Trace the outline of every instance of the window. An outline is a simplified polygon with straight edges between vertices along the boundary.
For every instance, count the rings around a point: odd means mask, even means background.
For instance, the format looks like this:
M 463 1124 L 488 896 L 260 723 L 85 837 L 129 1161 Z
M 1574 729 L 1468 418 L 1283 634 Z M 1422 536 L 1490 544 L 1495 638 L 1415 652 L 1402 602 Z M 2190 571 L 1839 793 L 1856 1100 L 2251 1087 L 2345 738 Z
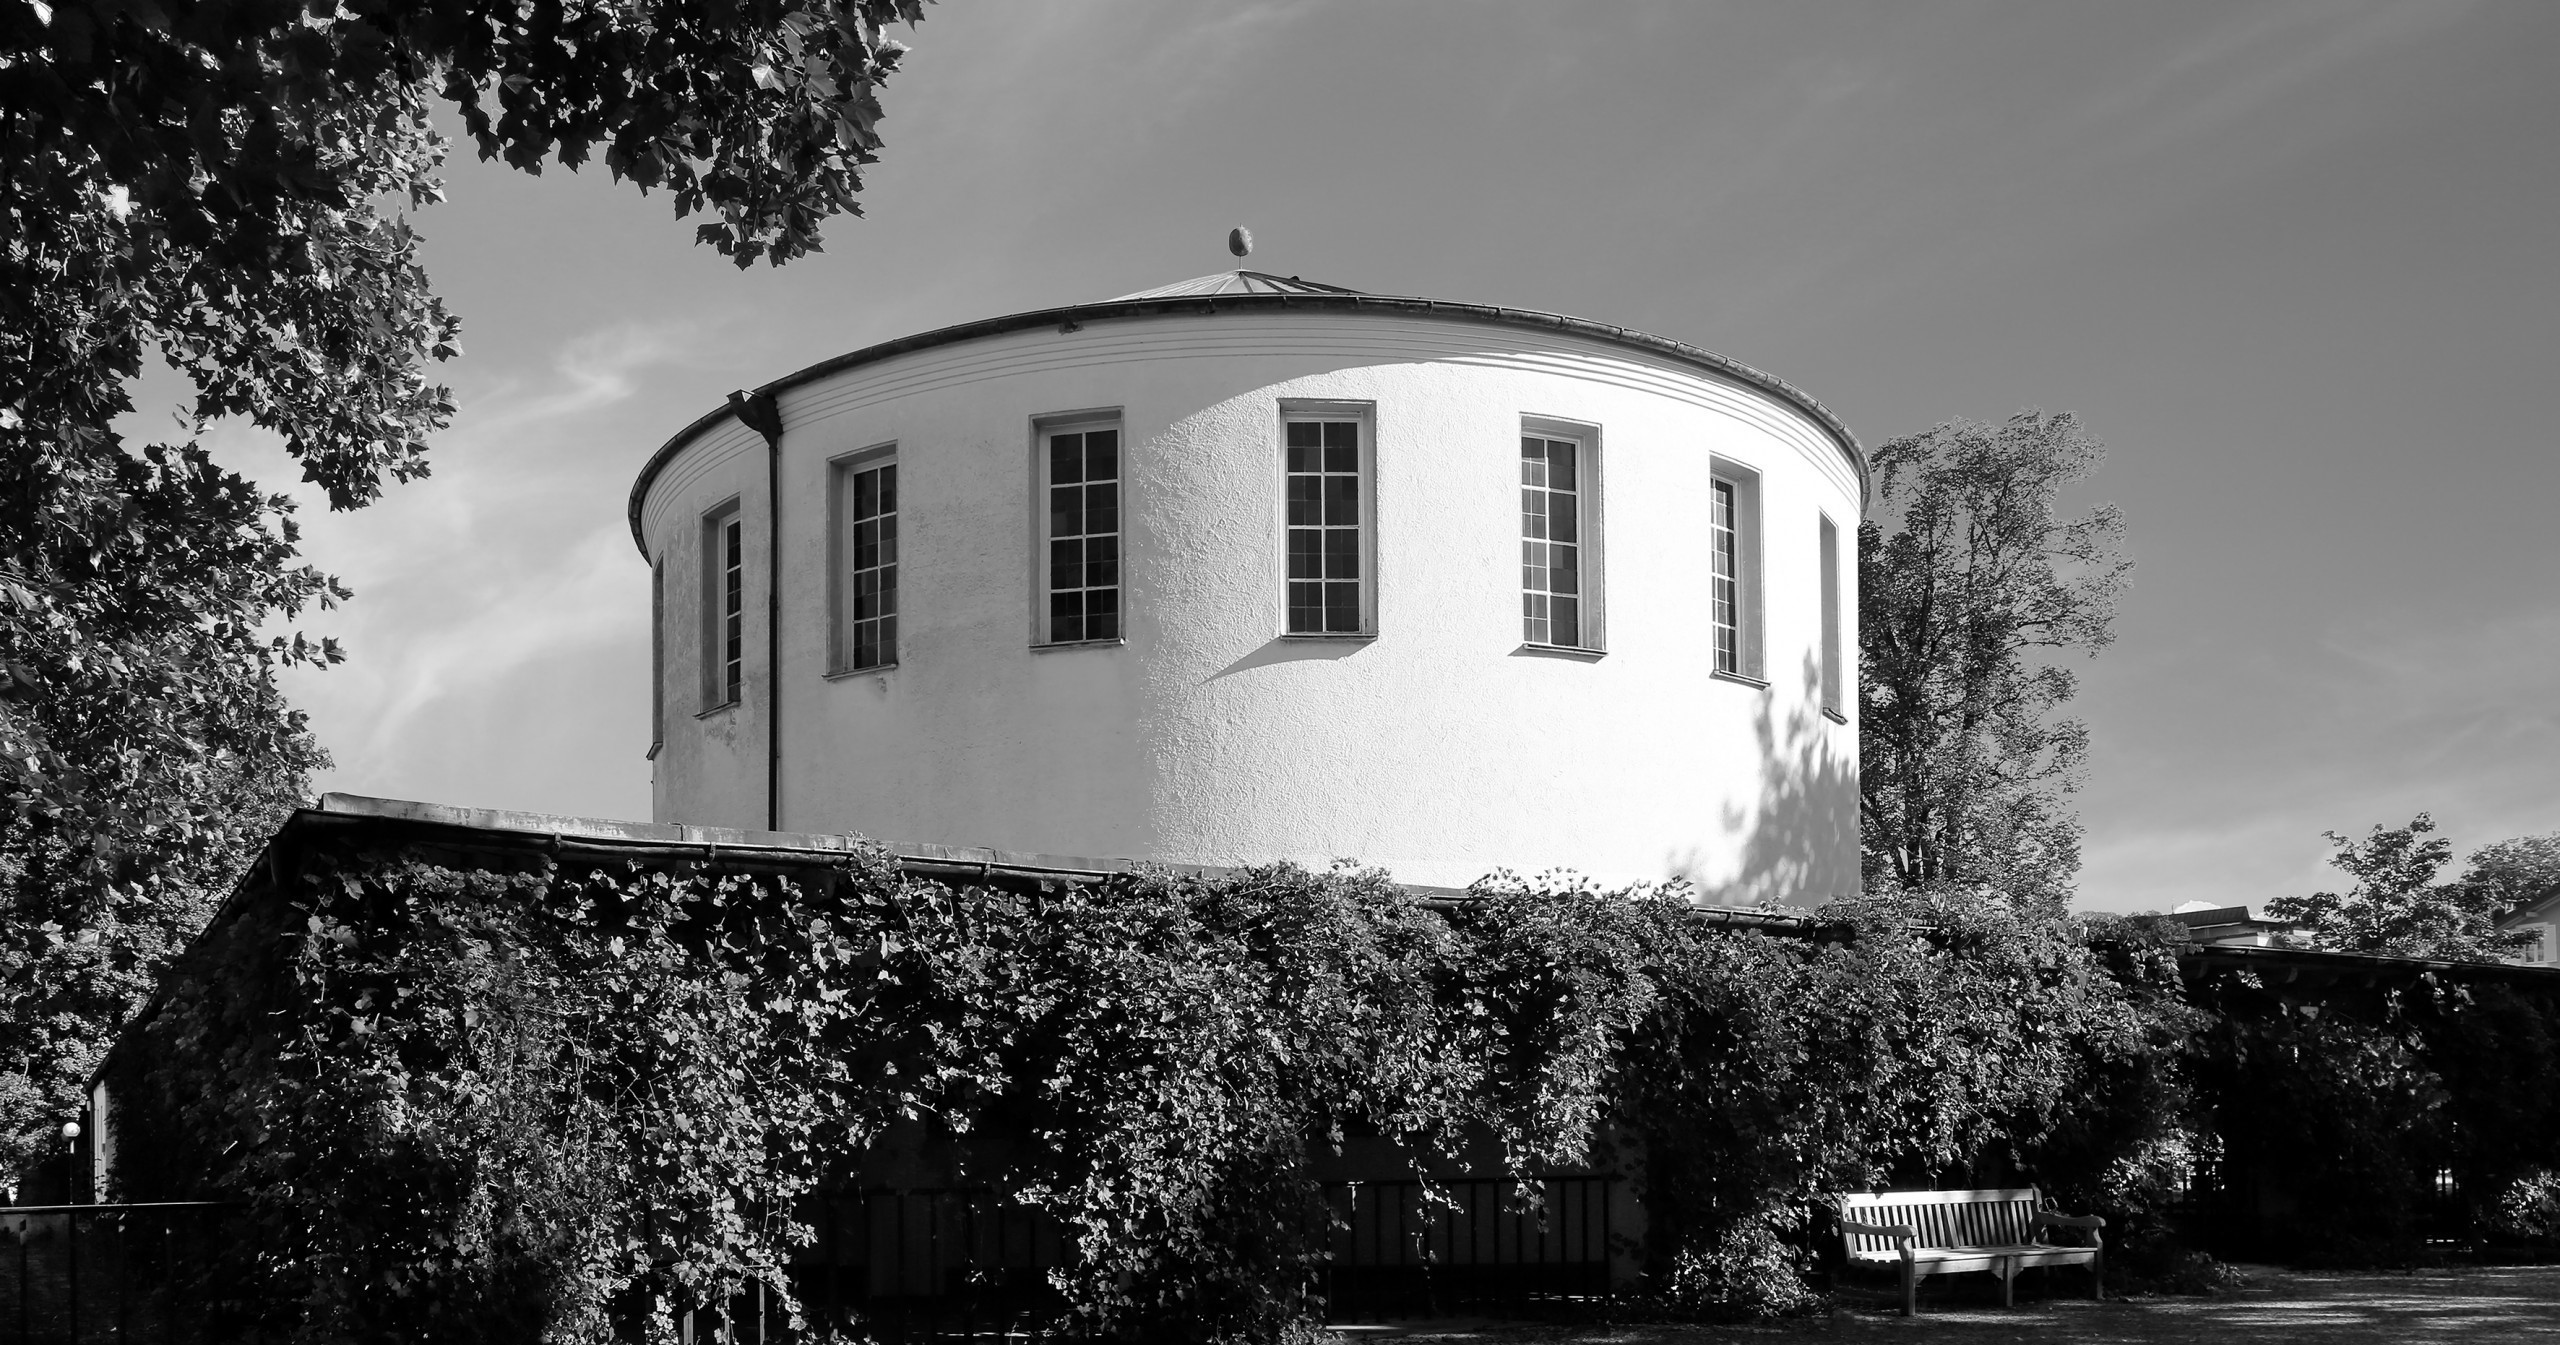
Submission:
M 742 518 L 735 500 L 706 515 L 704 530 L 704 583 L 703 698 L 706 711 L 739 703 L 742 695 L 744 638 L 744 556 Z
M 1122 639 L 1121 560 L 1122 555 L 1120 427 L 1089 424 L 1042 429 L 1041 479 L 1045 487 L 1043 610 L 1036 642 L 1047 644 L 1106 642 Z
M 2520 930 L 2533 936 L 2531 942 L 2522 945 L 2518 952 L 2521 960 L 2527 963 L 2540 964 L 2552 961 L 2551 945 L 2553 926 L 2545 924 L 2523 925 Z
M 665 713 L 665 561 L 661 556 L 652 564 L 651 639 L 652 671 L 652 697 L 650 711 L 650 744 L 646 759 L 654 760 L 663 745 Z
M 1362 447 L 1364 421 L 1354 415 L 1299 414 L 1284 419 L 1286 502 L 1285 632 L 1291 635 L 1362 635 L 1371 630 L 1367 572 L 1369 565 L 1368 461 Z
M 1715 673 L 1757 681 L 1763 679 L 1759 581 L 1759 496 L 1757 474 L 1718 460 L 1712 476 L 1709 526 L 1711 557 L 1710 612 Z
M 1821 709 L 1836 717 L 1843 715 L 1844 691 L 1839 549 L 1839 531 L 1833 520 L 1826 515 L 1819 518 L 1819 559 L 1821 638 Z
M 834 624 L 834 672 L 867 671 L 897 663 L 898 587 L 899 557 L 897 468 L 892 445 L 856 453 L 833 464 L 832 507 L 835 516 L 833 582 L 837 618 Z
M 1523 637 L 1527 645 L 1593 651 L 1601 647 L 1598 536 L 1599 468 L 1596 430 L 1528 421 L 1520 441 Z

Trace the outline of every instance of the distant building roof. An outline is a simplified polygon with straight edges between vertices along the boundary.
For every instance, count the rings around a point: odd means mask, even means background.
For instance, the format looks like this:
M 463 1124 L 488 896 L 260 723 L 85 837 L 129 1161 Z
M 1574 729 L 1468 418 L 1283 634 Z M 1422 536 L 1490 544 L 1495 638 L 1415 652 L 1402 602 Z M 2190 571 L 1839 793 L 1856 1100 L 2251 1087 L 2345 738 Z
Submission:
M 1164 298 L 1242 294 L 1357 294 L 1361 292 L 1342 287 L 1306 281 L 1297 276 L 1283 277 L 1257 271 L 1237 270 L 1211 274 L 1117 297 L 1106 302 L 1118 302 Z
M 2199 943 L 2230 943 L 2267 945 L 2274 933 L 2292 928 L 2288 922 L 2254 917 L 2247 905 L 2215 907 L 2202 902 L 2188 902 L 2173 910 L 2168 917 L 2187 926 L 2192 937 Z

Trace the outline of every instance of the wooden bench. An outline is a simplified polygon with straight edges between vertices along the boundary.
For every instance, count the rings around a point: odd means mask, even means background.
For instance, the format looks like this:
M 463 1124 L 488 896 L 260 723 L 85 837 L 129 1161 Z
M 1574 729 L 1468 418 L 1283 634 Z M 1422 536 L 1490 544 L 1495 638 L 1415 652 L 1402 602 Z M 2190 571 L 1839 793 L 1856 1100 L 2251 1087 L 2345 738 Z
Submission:
M 1847 1196 L 1839 1204 L 1843 1242 L 1851 1264 L 1899 1265 L 1906 1315 L 1916 1315 L 1916 1285 L 1921 1276 L 1987 1270 L 2001 1280 L 2003 1306 L 2013 1305 L 2016 1273 L 2032 1266 L 2086 1264 L 2092 1269 L 2094 1295 L 2103 1299 L 2103 1218 L 2057 1214 L 2044 1209 L 2037 1189 L 1888 1192 Z M 2047 1229 L 2085 1230 L 2088 1245 L 2062 1246 L 2044 1241 Z

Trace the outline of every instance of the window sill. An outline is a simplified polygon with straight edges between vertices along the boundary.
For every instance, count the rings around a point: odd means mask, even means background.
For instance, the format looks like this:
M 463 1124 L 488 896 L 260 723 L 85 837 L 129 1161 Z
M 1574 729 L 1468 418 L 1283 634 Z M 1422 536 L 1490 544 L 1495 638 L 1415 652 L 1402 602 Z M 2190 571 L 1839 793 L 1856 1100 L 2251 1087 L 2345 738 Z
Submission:
M 1821 712 L 1824 717 L 1834 723 L 1844 725 L 1848 722 L 1844 714 L 1834 708 L 1824 707 Z
M 1741 673 L 1719 669 L 1713 669 L 1710 674 L 1714 679 L 1732 682 L 1758 689 L 1767 689 L 1772 685 L 1768 681 Z
M 1538 657 L 1550 657 L 1583 662 L 1595 662 L 1605 656 L 1606 650 L 1592 647 L 1548 645 L 1532 643 L 1524 643 L 1514 651 L 1515 655 Z
M 1080 650 L 1112 648 L 1125 646 L 1127 642 L 1125 637 L 1078 641 L 1035 642 L 1027 646 L 1032 653 L 1047 653 Z
M 1284 641 L 1323 642 L 1374 642 L 1378 637 L 1377 632 L 1353 632 L 1349 633 L 1283 633 L 1276 638 Z
M 895 669 L 900 665 L 891 663 L 856 669 L 839 669 L 824 674 L 824 680 L 836 681 L 885 673 Z
M 698 720 L 705 720 L 715 716 L 736 710 L 743 704 L 742 700 L 732 700 L 700 710 L 693 716 Z

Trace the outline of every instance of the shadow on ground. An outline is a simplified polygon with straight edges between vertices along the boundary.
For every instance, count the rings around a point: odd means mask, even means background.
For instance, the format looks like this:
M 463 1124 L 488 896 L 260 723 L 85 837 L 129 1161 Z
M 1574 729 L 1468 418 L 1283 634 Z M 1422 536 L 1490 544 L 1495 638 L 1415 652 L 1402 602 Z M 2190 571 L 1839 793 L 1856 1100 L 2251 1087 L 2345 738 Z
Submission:
M 1482 1342 L 1486 1345 L 1671 1345 L 1675 1342 L 1780 1341 L 1796 1339 L 1891 1340 L 1968 1345 L 1972 1342 L 2035 1342 L 2039 1345 L 2232 1345 L 2238 1342 L 2374 1343 L 2560 1340 L 2560 1266 L 2353 1274 L 2246 1267 L 2249 1287 L 2215 1298 L 2156 1297 L 2098 1302 L 2079 1297 L 2037 1296 L 2025 1281 L 2017 1308 L 2001 1309 L 1993 1297 L 1933 1286 L 1918 1318 L 1906 1320 L 1888 1310 L 1881 1295 L 1849 1294 L 1844 1309 L 1827 1318 L 1749 1327 L 1635 1325 L 1580 1326 L 1439 1322 L 1336 1329 L 1342 1339 L 1386 1338 L 1398 1342 Z M 2067 1293 L 2080 1287 L 2055 1281 L 2054 1289 Z

